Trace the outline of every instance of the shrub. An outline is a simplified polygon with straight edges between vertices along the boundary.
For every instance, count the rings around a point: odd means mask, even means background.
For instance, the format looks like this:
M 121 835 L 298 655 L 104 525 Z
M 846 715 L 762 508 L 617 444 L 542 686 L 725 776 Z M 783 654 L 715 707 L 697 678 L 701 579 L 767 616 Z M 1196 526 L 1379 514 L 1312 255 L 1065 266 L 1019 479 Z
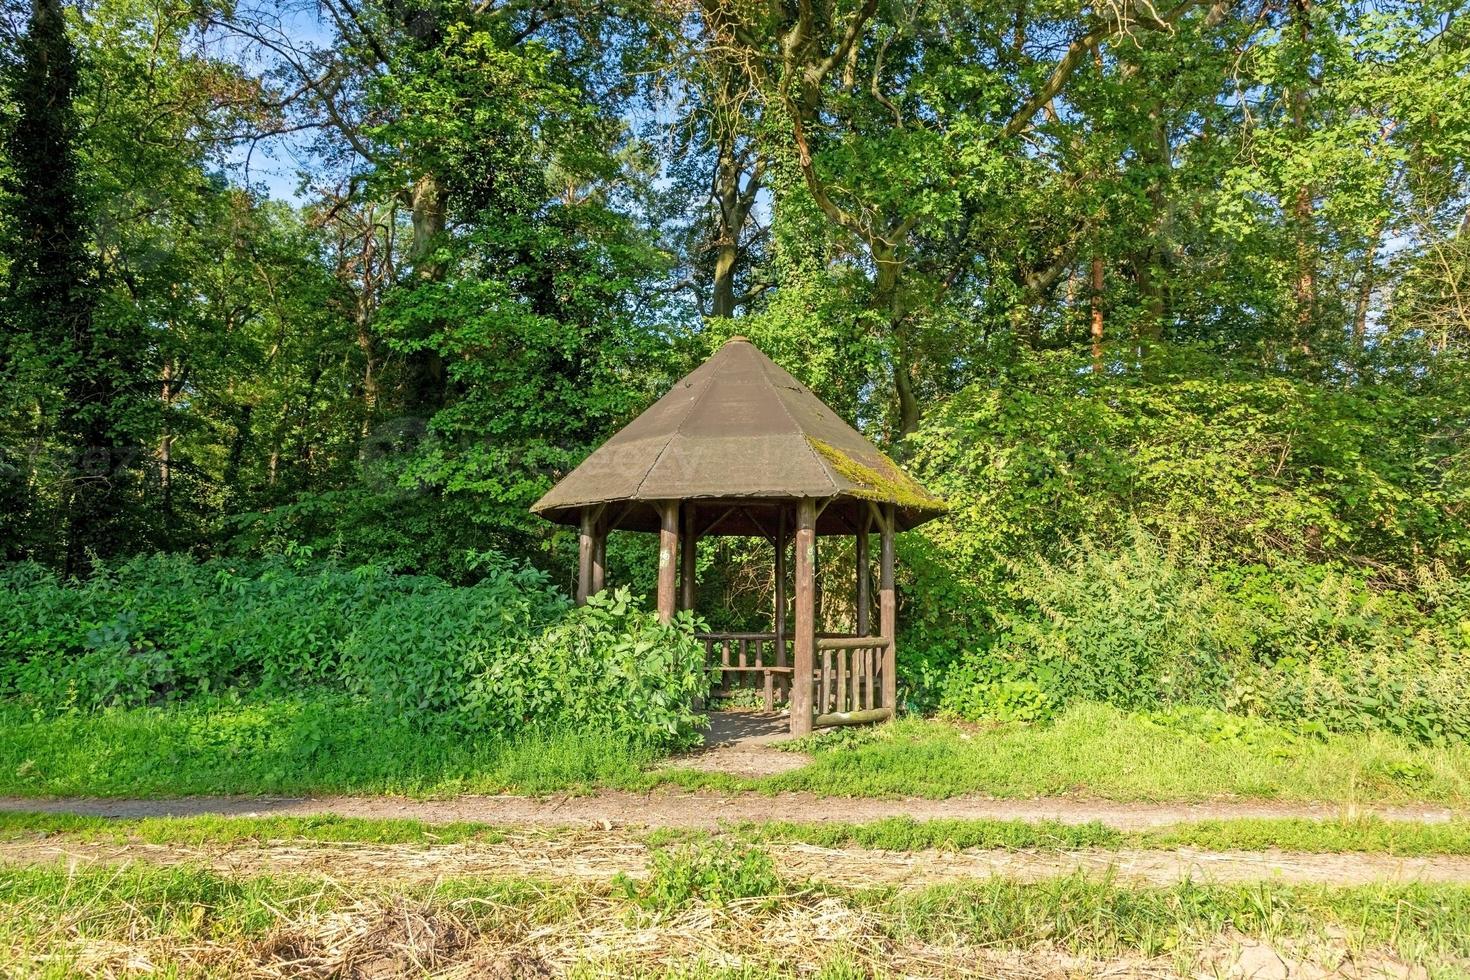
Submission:
M 579 730 L 613 730 L 660 745 L 690 744 L 701 720 L 690 705 L 708 691 L 703 648 L 694 640 L 687 619 L 668 626 L 635 605 L 626 589 L 592 597 L 585 607 L 560 609 L 559 616 L 539 631 L 536 607 L 516 598 L 523 594 L 502 582 L 467 598 L 454 596 L 383 611 L 348 639 L 342 665 L 349 689 L 386 702 L 405 715 L 423 713 L 446 720 L 466 730 L 509 733 L 531 722 L 564 724 Z
M 1384 628 L 1372 645 L 1385 652 L 1397 641 L 1418 648 L 1423 626 L 1434 655 L 1408 650 L 1406 666 L 1375 665 L 1372 672 L 1395 674 L 1373 698 L 1453 705 L 1445 643 L 1458 643 L 1459 626 L 1443 617 L 1445 592 L 1409 579 L 1414 567 L 1439 560 L 1458 574 L 1470 553 L 1470 483 L 1465 478 L 1465 404 L 1457 376 L 1418 375 L 1408 383 L 1377 384 L 1369 367 L 1353 385 L 1290 376 L 1208 350 L 1173 345 L 1111 360 L 1099 373 L 1073 351 L 1029 352 L 1019 347 L 989 360 L 975 382 L 933 406 L 906 448 L 914 474 L 951 503 L 951 513 L 900 539 L 900 685 L 911 707 L 928 708 L 945 692 L 950 666 L 961 660 L 1000 660 L 1002 679 L 1059 669 L 1063 676 L 1036 679 L 1059 697 L 1080 689 L 1122 704 L 1144 705 L 1194 696 L 1220 701 L 1222 679 L 1211 662 L 1275 664 L 1281 648 L 1307 647 L 1299 659 L 1353 685 L 1366 636 Z M 1165 553 L 1190 556 L 1182 570 L 1134 553 L 1138 527 Z M 1251 677 L 1264 699 L 1279 688 L 1265 678 Z M 1279 690 L 1309 694 L 1312 676 Z M 1081 569 L 1077 543 L 1094 557 Z M 1368 706 L 1383 723 L 1397 717 Z
M 1051 719 L 1055 706 L 1052 696 L 1035 681 L 1027 679 L 988 679 L 978 675 L 980 664 L 970 661 L 957 665 L 946 678 L 940 703 L 944 713 L 973 721 L 985 719 L 1003 722 L 1038 722 Z
M 1022 556 L 1060 557 L 1067 544 L 1089 537 L 1107 549 L 1124 542 L 1135 524 L 1176 547 L 1207 551 L 1223 564 L 1237 565 L 1283 558 L 1405 568 L 1429 555 L 1457 561 L 1470 553 L 1470 486 L 1454 468 L 1463 440 L 1464 399 L 1455 387 L 1379 385 L 1336 386 L 1285 377 L 1213 351 L 1174 347 L 1104 372 L 1089 372 L 1073 352 L 1016 352 L 989 365 L 989 375 L 936 406 L 912 441 L 915 474 L 952 503 L 951 515 L 922 532 L 939 550 L 932 558 L 991 602 L 1010 580 L 1010 562 Z
M 1285 561 L 1276 564 L 1212 568 L 1208 555 L 1171 553 L 1145 531 L 1135 528 L 1128 546 L 1107 552 L 1088 542 L 1069 550 L 1060 561 L 1041 559 L 1014 565 L 1014 605 L 1000 614 L 1001 630 L 994 642 L 970 649 L 948 673 L 943 689 L 943 707 L 962 717 L 1036 721 L 1052 705 L 1080 698 L 1145 711 L 1184 705 L 1235 712 L 1288 723 L 1303 731 L 1387 731 L 1431 743 L 1470 738 L 1470 590 L 1443 572 L 1421 571 L 1414 592 L 1376 587 L 1363 576 L 1332 567 Z
M 150 556 L 101 570 L 83 583 L 68 583 L 29 564 L 0 569 L 0 691 L 15 694 L 41 707 L 83 709 L 165 702 L 230 688 L 256 688 L 269 692 L 287 691 L 305 683 L 334 683 L 339 677 L 341 640 L 372 613 L 400 596 L 423 595 L 448 588 L 435 578 L 393 575 L 372 566 L 351 569 L 281 557 L 251 562 L 213 561 L 199 563 L 185 556 Z
M 707 684 L 701 649 L 691 637 L 688 622 L 666 626 L 634 605 L 625 590 L 576 610 L 542 573 L 488 554 L 480 557 L 482 578 L 473 585 L 453 586 L 431 576 L 395 576 L 381 569 L 278 559 L 249 563 L 158 557 L 136 559 L 81 583 L 65 583 L 29 564 L 0 571 L 0 693 L 41 714 L 177 702 L 227 692 L 267 696 L 317 689 L 353 694 L 393 719 L 476 734 L 508 735 L 533 724 L 613 732 L 660 747 L 691 742 L 699 720 L 689 706 Z

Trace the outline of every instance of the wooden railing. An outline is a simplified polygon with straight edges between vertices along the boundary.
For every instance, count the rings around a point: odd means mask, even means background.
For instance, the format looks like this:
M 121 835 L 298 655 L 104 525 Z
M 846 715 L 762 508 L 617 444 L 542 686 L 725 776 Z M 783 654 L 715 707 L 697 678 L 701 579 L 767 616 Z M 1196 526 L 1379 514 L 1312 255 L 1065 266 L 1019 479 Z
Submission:
M 863 723 L 885 719 L 892 715 L 892 707 L 882 703 L 884 686 L 883 682 L 884 654 L 890 641 L 882 636 L 844 637 L 819 636 L 815 642 L 814 712 L 813 727 Z
M 861 636 L 817 634 L 812 677 L 814 727 L 864 723 L 892 717 L 892 707 L 883 703 L 885 654 L 889 640 L 880 636 Z M 761 690 L 766 710 L 773 710 L 778 700 L 787 700 L 794 679 L 792 639 L 789 635 L 780 643 L 773 632 L 722 632 L 696 634 L 696 638 L 705 644 L 707 666 L 720 671 L 720 677 L 711 694 L 724 697 L 739 689 Z
M 780 645 L 789 648 L 780 650 L 775 633 L 740 632 L 696 633 L 696 638 L 704 643 L 707 663 L 711 669 L 718 667 L 721 671 L 720 680 L 711 694 L 725 696 L 738 689 L 758 689 L 762 691 L 766 710 L 774 710 L 777 699 L 784 700 L 788 695 L 791 675 L 789 637 Z

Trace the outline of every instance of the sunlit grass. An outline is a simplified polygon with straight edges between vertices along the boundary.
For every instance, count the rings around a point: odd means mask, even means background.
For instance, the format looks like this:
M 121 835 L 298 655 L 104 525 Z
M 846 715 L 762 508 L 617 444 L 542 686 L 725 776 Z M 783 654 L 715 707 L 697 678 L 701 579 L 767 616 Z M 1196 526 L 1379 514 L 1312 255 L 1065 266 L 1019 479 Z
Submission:
M 33 719 L 13 707 L 0 707 L 0 795 L 174 796 L 190 794 L 349 793 L 449 794 L 460 792 L 540 793 L 614 782 L 634 782 L 661 753 L 606 733 L 529 729 L 516 738 L 469 738 L 443 729 L 410 727 L 392 720 L 368 704 L 343 698 L 304 698 L 255 703 L 190 704 Z
M 809 766 L 758 782 L 766 790 L 803 790 L 829 795 L 946 797 L 970 794 L 1010 797 L 1073 794 L 1120 800 L 1199 800 L 1227 797 L 1344 803 L 1410 801 L 1461 803 L 1470 798 L 1470 746 L 1439 747 L 1416 745 L 1385 735 L 1342 735 L 1323 740 L 1304 738 L 1253 745 L 1238 741 L 1210 742 L 1192 735 L 1156 727 L 1108 706 L 1084 703 L 1070 706 L 1052 724 L 1032 726 L 964 727 L 933 720 L 909 719 L 851 734 L 835 733 L 813 740 L 814 760 Z
M 1380 734 L 1212 742 L 1191 733 L 1162 728 L 1105 705 L 1073 704 L 1048 725 L 963 726 L 926 718 L 822 734 L 797 746 L 813 754 L 810 765 L 776 776 L 755 779 L 663 766 L 660 752 L 602 733 L 529 729 L 517 738 L 468 739 L 433 727 L 416 728 L 393 722 L 366 704 L 342 698 L 301 698 L 258 703 L 193 704 L 33 719 L 13 707 L 0 707 L 0 794 L 166 797 L 193 794 L 348 793 L 438 796 L 460 793 L 524 793 L 677 787 L 732 792 L 806 791 L 829 796 L 906 797 L 1074 795 L 1124 801 L 1191 801 L 1229 798 L 1326 802 L 1340 805 L 1421 802 L 1463 805 L 1470 799 L 1470 746 L 1428 747 Z

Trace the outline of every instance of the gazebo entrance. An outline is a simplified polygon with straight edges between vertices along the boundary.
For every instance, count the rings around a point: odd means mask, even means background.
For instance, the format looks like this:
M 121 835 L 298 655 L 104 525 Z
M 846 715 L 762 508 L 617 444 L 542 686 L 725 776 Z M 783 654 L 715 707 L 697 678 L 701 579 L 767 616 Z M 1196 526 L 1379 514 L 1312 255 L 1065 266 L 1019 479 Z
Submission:
M 896 699 L 894 544 L 896 533 L 939 515 L 945 507 L 795 379 L 743 338 L 736 337 L 573 470 L 532 508 L 538 515 L 580 527 L 578 602 L 604 589 L 606 535 L 616 529 L 655 531 L 660 537 L 656 611 L 667 622 L 679 608 L 693 608 L 696 594 L 695 558 L 698 539 L 709 535 L 760 536 L 775 549 L 775 599 L 770 633 L 701 633 L 711 668 L 720 667 L 722 688 L 756 685 L 770 709 L 784 693 L 790 704 L 790 732 L 803 735 L 816 727 L 879 721 L 893 716 Z M 853 636 L 818 633 L 816 617 L 816 572 L 818 536 L 853 535 L 857 568 Z M 876 621 L 872 610 L 870 540 L 875 531 L 879 538 Z

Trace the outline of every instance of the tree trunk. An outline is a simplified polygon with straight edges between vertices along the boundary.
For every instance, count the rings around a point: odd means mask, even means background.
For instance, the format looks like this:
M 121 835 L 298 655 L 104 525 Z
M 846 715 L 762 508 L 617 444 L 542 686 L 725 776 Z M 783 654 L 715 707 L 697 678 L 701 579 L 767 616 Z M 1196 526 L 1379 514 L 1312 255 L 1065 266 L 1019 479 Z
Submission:
M 1102 257 L 1095 254 L 1091 259 L 1090 282 L 1090 328 L 1092 363 L 1092 372 L 1101 373 L 1103 369 L 1104 314 L 1102 307 L 1102 301 L 1104 286 L 1104 269 Z
M 374 314 L 376 310 L 375 291 L 377 287 L 374 266 L 377 256 L 377 234 L 375 230 L 375 214 L 371 209 L 367 215 L 361 260 L 361 284 L 355 291 L 354 318 L 357 345 L 363 357 L 362 386 L 362 397 L 364 412 L 362 435 L 366 437 L 379 402 L 378 353 L 376 339 L 372 330 Z
M 1140 250 L 1134 257 L 1134 268 L 1139 291 L 1144 303 L 1145 317 L 1139 330 L 1141 340 L 1156 341 L 1162 337 L 1164 324 L 1169 314 L 1166 293 L 1169 271 L 1173 265 L 1174 198 L 1171 193 L 1173 165 L 1173 152 L 1163 102 L 1155 102 L 1150 112 L 1151 155 L 1157 172 L 1151 181 L 1148 192 L 1153 212 L 1152 248 Z
M 85 207 L 76 152 L 78 127 L 73 98 L 78 85 L 78 60 L 67 32 L 61 0 L 33 0 L 27 29 L 17 46 L 8 88 L 11 122 L 5 138 L 9 280 L 4 319 L 15 329 L 31 336 L 44 368 L 59 392 L 54 431 L 68 460 L 60 490 L 60 549 L 64 575 L 84 573 L 94 555 L 105 557 L 144 546 L 124 522 L 133 480 L 144 449 L 134 427 L 142 391 L 154 374 L 146 369 L 147 346 L 123 318 L 104 322 L 97 317 L 99 292 L 90 246 L 90 220 Z
M 1151 250 L 1133 255 L 1132 262 L 1138 291 L 1143 303 L 1144 316 L 1138 330 L 1139 341 L 1157 341 L 1161 338 L 1163 324 L 1166 314 L 1164 293 L 1159 280 L 1155 277 L 1153 265 L 1155 256 Z
M 1315 320 L 1317 284 L 1313 189 L 1305 183 L 1296 189 L 1292 208 L 1296 245 L 1296 275 L 1294 287 L 1294 298 L 1296 309 L 1296 343 L 1303 352 L 1309 351 L 1311 344 L 1310 333 Z M 1309 46 L 1311 0 L 1291 0 L 1292 18 L 1297 31 L 1299 48 L 1299 74 L 1291 92 L 1291 108 L 1293 124 L 1300 145 L 1304 145 L 1308 137 L 1309 86 L 1311 58 Z
M 251 436 L 254 406 L 250 404 L 242 404 L 238 409 L 224 469 L 223 483 L 232 503 L 238 499 L 240 488 L 240 473 L 246 448 Z
M 424 174 L 414 185 L 411 195 L 411 217 L 413 236 L 409 257 L 415 276 L 422 282 L 441 282 L 447 270 L 437 256 L 437 249 L 442 246 L 447 221 L 442 190 L 434 174 Z M 426 346 L 413 350 L 407 358 L 406 369 L 404 406 L 407 413 L 428 418 L 444 405 L 445 397 L 445 376 L 443 359 L 438 351 Z
M 710 315 L 714 317 L 733 317 L 742 301 L 736 290 L 736 283 L 746 258 L 746 250 L 742 243 L 742 237 L 761 185 L 763 167 L 758 159 L 748 167 L 737 148 L 738 133 L 731 131 L 720 134 L 713 186 L 713 192 L 718 214 L 715 232 L 715 251 Z M 732 129 L 733 123 L 725 123 Z
M 739 238 L 744 217 L 739 215 L 739 169 L 734 155 L 733 140 L 721 139 L 719 147 L 715 177 L 715 195 L 718 212 L 711 309 L 712 317 L 732 317 L 735 312 L 735 284 L 739 258 Z
M 1376 281 L 1376 257 L 1378 253 L 1384 221 L 1380 219 L 1375 225 L 1370 243 L 1366 249 L 1361 276 L 1357 292 L 1352 330 L 1352 340 L 1355 347 L 1361 351 L 1365 346 L 1367 317 Z
M 891 249 L 874 249 L 874 258 L 877 270 L 872 303 L 873 309 L 885 317 L 889 330 L 889 343 L 900 436 L 917 431 L 921 418 L 921 409 L 914 387 L 913 371 L 914 366 L 907 336 L 907 314 L 898 286 L 899 275 L 903 264 Z
M 175 397 L 173 363 L 171 359 L 164 360 L 161 382 L 162 420 L 158 451 L 159 478 L 162 497 L 162 514 L 165 529 L 171 529 L 173 524 L 172 478 L 172 447 L 174 439 L 170 424 L 171 409 Z

